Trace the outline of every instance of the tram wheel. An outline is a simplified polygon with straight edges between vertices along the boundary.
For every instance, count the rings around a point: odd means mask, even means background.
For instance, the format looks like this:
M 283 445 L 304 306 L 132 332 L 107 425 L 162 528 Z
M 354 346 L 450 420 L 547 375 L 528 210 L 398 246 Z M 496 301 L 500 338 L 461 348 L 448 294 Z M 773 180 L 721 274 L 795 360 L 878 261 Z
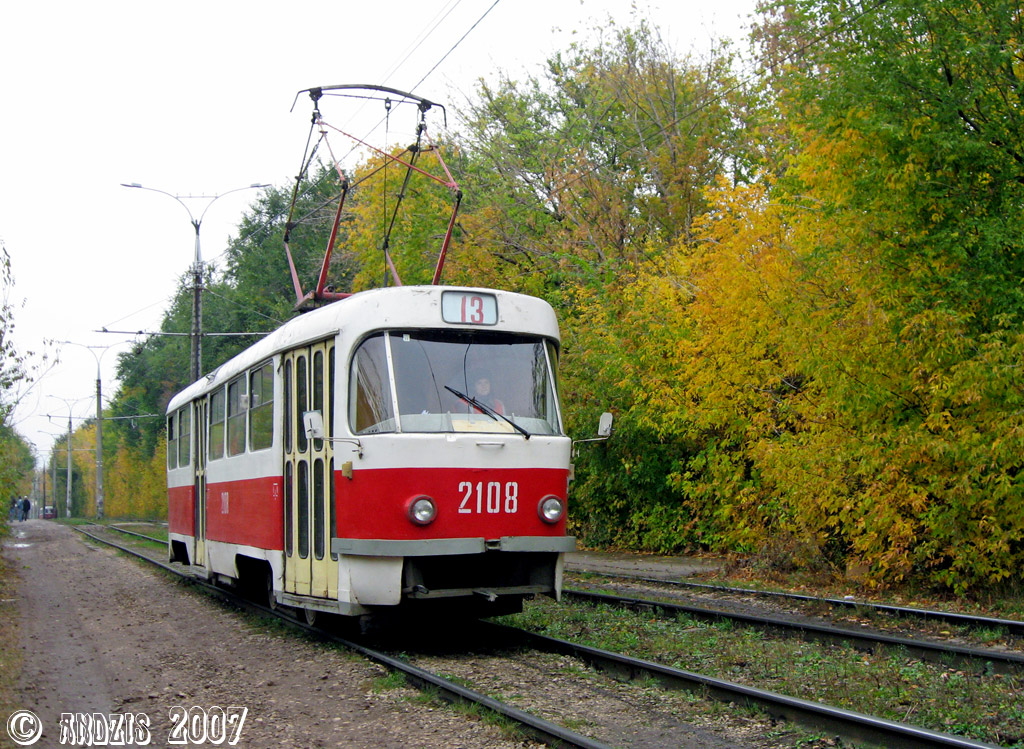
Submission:
M 307 625 L 312 627 L 316 625 L 318 614 L 317 610 L 308 608 L 303 608 L 304 615 L 304 619 Z

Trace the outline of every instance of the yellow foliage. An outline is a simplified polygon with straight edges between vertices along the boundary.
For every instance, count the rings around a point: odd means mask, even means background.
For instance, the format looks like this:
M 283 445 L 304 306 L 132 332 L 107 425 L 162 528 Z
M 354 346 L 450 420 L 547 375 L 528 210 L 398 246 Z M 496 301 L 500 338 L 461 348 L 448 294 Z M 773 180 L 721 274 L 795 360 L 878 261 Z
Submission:
M 455 198 L 449 189 L 421 174 L 413 171 L 396 214 L 396 205 L 407 171 L 404 165 L 381 156 L 373 156 L 359 167 L 353 181 L 356 185 L 345 207 L 354 218 L 347 226 L 347 240 L 351 249 L 361 260 L 362 269 L 354 279 L 353 291 L 379 287 L 386 273 L 389 285 L 393 282 L 384 260 L 384 244 L 387 237 L 388 250 L 402 283 L 407 285 L 430 283 L 452 211 Z M 415 166 L 437 175 L 441 170 L 426 149 Z M 408 162 L 410 155 L 396 148 L 393 155 Z
M 166 468 L 165 462 L 166 442 L 162 435 L 152 455 L 145 455 L 122 444 L 105 472 L 106 476 L 105 492 L 106 516 L 114 518 L 167 519 Z

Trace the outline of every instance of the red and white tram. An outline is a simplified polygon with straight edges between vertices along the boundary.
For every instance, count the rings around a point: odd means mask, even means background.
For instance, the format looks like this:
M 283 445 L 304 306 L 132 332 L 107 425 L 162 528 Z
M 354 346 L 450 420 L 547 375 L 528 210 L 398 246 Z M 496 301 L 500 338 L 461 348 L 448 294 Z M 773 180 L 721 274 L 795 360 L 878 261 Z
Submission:
M 168 407 L 169 556 L 223 582 L 266 586 L 272 602 L 313 611 L 360 615 L 433 601 L 482 616 L 519 610 L 523 598 L 536 593 L 560 596 L 563 553 L 575 549 L 575 539 L 566 535 L 565 520 L 571 442 L 563 430 L 557 394 L 558 327 L 552 307 L 540 299 L 502 291 L 434 286 L 402 286 L 360 293 L 297 317 L 174 397 Z

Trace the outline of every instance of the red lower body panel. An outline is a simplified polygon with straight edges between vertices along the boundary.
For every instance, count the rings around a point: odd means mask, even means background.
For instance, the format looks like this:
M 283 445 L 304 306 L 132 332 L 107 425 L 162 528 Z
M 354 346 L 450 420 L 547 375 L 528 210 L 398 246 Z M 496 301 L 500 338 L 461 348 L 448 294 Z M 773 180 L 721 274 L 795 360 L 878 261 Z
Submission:
M 225 542 L 271 550 L 283 550 L 283 527 L 282 480 L 280 476 L 207 484 L 207 515 L 206 536 L 208 540 Z
M 542 521 L 538 513 L 538 505 L 545 496 L 553 495 L 566 502 L 568 471 L 563 469 L 395 468 L 357 470 L 351 479 L 335 474 L 338 538 L 414 540 L 442 538 L 475 538 L 496 539 L 506 536 L 565 536 L 565 517 L 553 524 Z M 408 505 L 421 495 L 432 497 L 438 509 L 436 520 L 426 526 L 419 526 L 409 520 Z
M 191 536 L 195 535 L 195 505 L 194 488 L 190 485 L 180 487 L 168 488 L 168 532 Z

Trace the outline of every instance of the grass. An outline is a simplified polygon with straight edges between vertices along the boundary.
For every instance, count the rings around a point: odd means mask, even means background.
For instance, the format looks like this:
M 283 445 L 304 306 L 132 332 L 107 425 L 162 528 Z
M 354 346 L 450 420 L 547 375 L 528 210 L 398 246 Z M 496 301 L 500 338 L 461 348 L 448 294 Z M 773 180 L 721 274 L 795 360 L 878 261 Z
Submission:
M 506 618 L 509 623 L 539 632 L 798 697 L 976 739 L 1024 749 L 1024 674 L 989 674 L 915 660 L 900 651 L 867 654 L 850 648 L 770 635 L 761 630 L 700 621 L 684 615 L 672 620 L 602 605 L 598 606 L 559 604 L 543 599 L 530 603 L 522 614 Z
M 375 693 L 381 693 L 407 687 L 408 685 L 405 674 L 400 671 L 388 671 L 385 675 L 373 680 L 371 687 L 371 691 Z

